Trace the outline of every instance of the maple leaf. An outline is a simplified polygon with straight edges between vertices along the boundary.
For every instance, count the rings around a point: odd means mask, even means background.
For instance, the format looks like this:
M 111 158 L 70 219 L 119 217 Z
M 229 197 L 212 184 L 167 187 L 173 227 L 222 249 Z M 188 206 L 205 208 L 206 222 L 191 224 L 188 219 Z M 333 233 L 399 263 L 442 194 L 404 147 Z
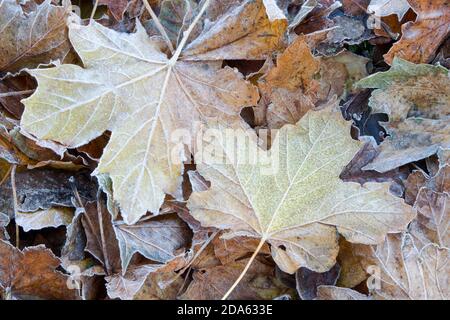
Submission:
M 69 36 L 72 44 L 83 61 L 84 68 L 74 65 L 62 65 L 55 68 L 28 71 L 38 80 L 38 87 L 34 95 L 23 101 L 26 107 L 21 122 L 21 128 L 39 138 L 55 140 L 69 147 L 79 147 L 100 135 L 106 130 L 111 130 L 112 134 L 95 174 L 108 173 L 112 180 L 115 200 L 119 203 L 125 222 L 133 224 L 148 211 L 157 214 L 166 194 L 177 196 L 181 184 L 182 162 L 188 158 L 188 153 L 170 138 L 174 130 L 185 128 L 194 138 L 196 122 L 204 122 L 213 117 L 219 117 L 231 123 L 240 121 L 239 113 L 242 107 L 256 104 L 258 99 L 256 88 L 244 81 L 238 72 L 228 67 L 221 69 L 221 62 L 190 62 L 185 60 L 242 58 L 242 52 L 255 57 L 264 56 L 277 45 L 285 24 L 279 15 L 271 21 L 271 11 L 266 11 L 263 1 L 246 1 L 234 10 L 248 14 L 248 9 L 258 13 L 258 21 L 246 19 L 243 23 L 235 19 L 235 15 L 225 15 L 185 48 L 190 33 L 208 5 L 206 1 L 196 18 L 189 27 L 172 57 L 168 58 L 162 50 L 162 44 L 155 38 L 149 38 L 138 21 L 136 33 L 132 34 L 119 33 L 106 28 L 95 22 L 85 27 L 75 24 L 69 25 Z M 280 32 L 264 38 L 259 37 L 259 33 L 241 33 L 248 27 L 256 28 L 262 22 L 266 28 L 274 28 Z M 224 32 L 234 37 L 225 39 L 221 36 Z M 252 48 L 245 47 L 248 42 Z M 212 57 L 208 52 L 214 52 Z
M 426 0 L 407 0 L 418 16 L 416 22 L 409 22 L 402 26 L 402 37 L 391 49 L 384 57 L 387 63 L 391 64 L 395 57 L 404 59 L 416 63 L 427 63 L 432 60 L 436 51 L 442 43 L 447 37 L 450 31 L 450 10 L 448 10 L 448 0 L 436 0 L 432 1 Z
M 63 6 L 55 6 L 51 4 L 51 0 L 46 0 L 39 4 L 35 4 L 34 10 L 25 9 L 14 0 L 2 0 L 0 3 L 0 41 L 2 45 L 0 48 L 0 72 L 15 72 L 28 67 L 36 67 L 42 63 L 49 63 L 54 60 L 64 60 L 70 49 L 70 44 L 68 39 L 66 23 L 70 12 L 70 1 L 63 1 Z
M 216 139 L 212 143 L 215 152 L 222 151 L 228 162 L 211 160 L 205 156 L 197 160 L 198 170 L 211 184 L 211 188 L 203 192 L 194 192 L 188 200 L 188 206 L 193 216 L 204 225 L 230 230 L 226 238 L 244 235 L 261 239 L 258 249 L 267 241 L 272 245 L 272 256 L 282 270 L 293 274 L 301 265 L 318 272 L 325 272 L 334 265 L 338 249 L 338 232 L 352 242 L 371 244 L 382 242 L 386 233 L 397 232 L 405 228 L 414 215 L 410 207 L 389 193 L 388 184 L 367 183 L 363 186 L 356 183 L 347 183 L 339 180 L 339 174 L 360 148 L 361 143 L 352 139 L 349 134 L 349 126 L 335 111 L 310 111 L 294 126 L 288 125 L 280 129 L 270 151 L 258 149 L 256 139 L 251 132 L 240 132 L 237 136 L 246 143 L 237 147 L 238 154 L 232 144 Z M 266 160 L 245 162 L 240 157 L 256 155 Z
M 379 148 L 380 152 L 373 162 L 364 167 L 365 170 L 375 170 L 379 172 L 386 172 L 413 161 L 418 161 L 436 153 L 439 147 L 450 147 L 450 127 L 448 123 L 450 115 L 450 82 L 448 70 L 443 67 L 422 64 L 418 65 L 397 58 L 393 60 L 392 68 L 388 71 L 375 74 L 360 81 L 357 85 L 364 88 L 375 88 L 369 103 L 375 113 L 386 113 L 389 117 L 389 122 L 386 126 L 388 136 Z
M 67 284 L 68 277 L 55 269 L 60 265 L 60 260 L 49 250 L 42 245 L 34 247 L 29 247 L 21 251 L 12 246 L 6 242 L 0 239 L 0 287 L 7 291 L 7 295 L 14 298 L 25 299 L 35 298 L 46 299 L 77 299 L 77 291 L 68 289 Z

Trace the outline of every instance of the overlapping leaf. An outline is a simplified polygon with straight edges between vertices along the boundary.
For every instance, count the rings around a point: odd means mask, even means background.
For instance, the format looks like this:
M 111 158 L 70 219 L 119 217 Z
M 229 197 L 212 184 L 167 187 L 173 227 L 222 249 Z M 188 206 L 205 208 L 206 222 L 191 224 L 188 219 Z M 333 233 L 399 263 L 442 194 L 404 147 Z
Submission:
M 214 150 L 220 150 L 228 161 L 217 162 L 203 158 L 198 163 L 198 170 L 211 184 L 209 191 L 192 193 L 188 203 L 192 215 L 204 225 L 231 230 L 227 237 L 246 235 L 267 240 L 272 246 L 272 255 L 281 269 L 293 273 L 300 265 L 319 272 L 325 272 L 334 265 L 338 249 L 338 231 L 350 241 L 371 244 L 382 242 L 386 233 L 397 232 L 405 228 L 414 215 L 409 207 L 389 193 L 387 184 L 366 183 L 363 187 L 356 183 L 345 183 L 339 179 L 340 172 L 356 153 L 362 144 L 351 139 L 348 126 L 337 113 L 326 111 L 315 112 L 310 111 L 294 126 L 285 126 L 279 131 L 271 150 L 267 152 L 258 150 L 254 135 L 242 132 L 238 135 L 247 142 L 237 147 L 216 138 L 213 143 Z M 262 158 L 255 162 L 256 155 Z M 242 161 L 246 157 L 252 161 Z

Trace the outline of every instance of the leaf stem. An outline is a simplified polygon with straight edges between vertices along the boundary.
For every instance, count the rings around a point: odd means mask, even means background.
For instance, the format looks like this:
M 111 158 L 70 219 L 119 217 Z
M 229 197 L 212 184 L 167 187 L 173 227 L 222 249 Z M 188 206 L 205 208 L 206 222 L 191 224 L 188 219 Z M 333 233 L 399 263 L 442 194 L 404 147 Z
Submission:
M 173 53 L 175 50 L 171 41 L 164 27 L 161 23 L 159 19 L 156 15 L 155 13 L 148 2 L 148 0 L 143 0 L 144 5 L 149 13 L 154 22 L 156 27 L 163 37 L 168 46 L 171 53 Z
M 93 20 L 97 9 L 99 0 L 96 0 L 94 4 L 94 6 L 91 13 L 90 20 Z
M 222 300 L 226 300 L 240 282 L 243 278 L 247 272 L 251 265 L 254 260 L 259 252 L 266 241 L 267 240 L 263 237 L 259 243 L 253 254 L 250 258 L 240 275 L 230 288 L 225 294 L 222 298 Z

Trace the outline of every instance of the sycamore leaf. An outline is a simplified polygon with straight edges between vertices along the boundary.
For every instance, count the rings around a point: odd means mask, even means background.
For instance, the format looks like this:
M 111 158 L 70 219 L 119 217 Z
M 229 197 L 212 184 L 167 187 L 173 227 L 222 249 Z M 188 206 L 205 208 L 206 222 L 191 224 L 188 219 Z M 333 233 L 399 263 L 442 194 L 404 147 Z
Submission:
M 409 22 L 402 26 L 402 37 L 391 49 L 384 57 L 386 62 L 391 64 L 395 57 L 404 59 L 416 63 L 429 63 L 433 58 L 437 49 L 448 36 L 450 31 L 450 11 L 448 8 L 448 0 L 407 0 L 418 16 L 415 22 Z
M 401 21 L 406 13 L 410 7 L 408 0 L 371 0 L 370 4 L 367 9 L 368 12 L 373 14 L 378 17 L 383 17 L 388 16 L 393 14 L 397 15 L 399 21 Z
M 348 125 L 335 111 L 310 111 L 295 125 L 284 126 L 278 133 L 270 151 L 259 150 L 254 133 L 241 131 L 237 133 L 237 140 L 246 142 L 236 147 L 217 138 L 211 142 L 213 152 L 220 152 L 226 161 L 196 154 L 199 172 L 211 183 L 211 188 L 203 192 L 194 192 L 187 203 L 192 215 L 204 225 L 230 230 L 228 237 L 243 235 L 259 238 L 272 244 L 272 255 L 282 270 L 292 273 L 301 265 L 318 272 L 326 272 L 334 265 L 338 249 L 338 232 L 352 242 L 371 244 L 382 242 L 386 233 L 397 232 L 405 228 L 414 215 L 409 206 L 389 193 L 388 184 L 367 183 L 363 187 L 356 183 L 346 183 L 339 179 L 340 172 L 358 151 L 362 143 L 351 139 Z
M 60 265 L 60 260 L 49 250 L 42 245 L 34 247 L 29 247 L 21 251 L 4 241 L 0 239 L 0 287 L 9 292 L 11 298 L 22 299 L 77 299 L 77 290 L 70 290 L 67 286 L 68 277 L 55 269 Z
M 133 224 L 148 211 L 157 213 L 164 199 L 165 194 L 178 195 L 181 184 L 182 162 L 188 158 L 188 153 L 170 138 L 175 129 L 186 130 L 194 137 L 196 122 L 208 122 L 211 117 L 219 117 L 226 122 L 235 123 L 240 121 L 239 113 L 242 107 L 256 104 L 258 97 L 256 89 L 249 83 L 244 81 L 238 72 L 230 68 L 221 68 L 221 62 L 184 62 L 192 52 L 182 51 L 190 33 L 188 31 L 170 60 L 163 51 L 161 42 L 156 38 L 149 38 L 138 21 L 136 34 L 117 33 L 94 22 L 87 26 L 69 25 L 69 36 L 72 44 L 84 63 L 84 68 L 74 65 L 62 65 L 55 68 L 28 71 L 38 80 L 38 87 L 34 95 L 23 101 L 26 107 L 21 123 L 22 128 L 38 138 L 55 140 L 69 147 L 80 146 L 99 136 L 107 129 L 113 132 L 95 174 L 108 173 L 112 180 L 115 199 L 119 204 L 126 223 Z M 262 20 L 271 25 L 261 1 L 252 1 L 252 5 L 258 5 Z M 266 52 L 265 42 L 259 42 L 258 50 Z
M 373 92 L 369 104 L 375 113 L 388 113 L 389 121 L 386 128 L 389 135 L 380 146 L 380 152 L 373 162 L 366 166 L 364 170 L 375 170 L 379 172 L 386 172 L 405 164 L 423 159 L 436 153 L 440 147 L 450 147 L 450 82 L 448 70 L 443 67 L 422 64 L 418 65 L 396 58 L 393 62 L 392 67 L 389 71 L 377 73 L 362 80 L 357 84 L 361 87 L 378 89 Z
M 211 60 L 234 59 L 247 59 L 251 60 L 268 58 L 268 53 L 283 48 L 283 39 L 284 33 L 287 27 L 287 20 L 283 13 L 276 4 L 275 0 L 246 0 L 235 6 L 229 6 L 228 10 L 224 13 L 215 21 L 211 24 L 207 24 L 200 35 L 187 46 L 184 53 L 187 60 Z M 214 2 L 211 6 L 215 6 Z M 238 1 L 231 1 L 235 3 Z
M 70 1 L 63 1 L 63 6 L 55 6 L 51 4 L 51 0 L 46 0 L 36 6 L 31 12 L 27 12 L 16 0 L 1 0 L 0 5 L 0 41 L 2 44 L 0 47 L 0 72 L 15 72 L 27 67 L 36 67 L 40 64 L 50 63 L 53 60 L 64 60 L 70 49 L 70 44 L 68 40 L 66 23 L 70 12 Z

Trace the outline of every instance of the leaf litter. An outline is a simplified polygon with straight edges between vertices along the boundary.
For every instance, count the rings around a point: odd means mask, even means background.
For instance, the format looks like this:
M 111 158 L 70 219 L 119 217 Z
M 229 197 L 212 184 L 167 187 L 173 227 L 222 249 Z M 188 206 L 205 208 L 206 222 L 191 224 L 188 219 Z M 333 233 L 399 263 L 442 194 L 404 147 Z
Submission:
M 450 100 L 448 62 L 449 9 L 447 1 L 395 0 L 342 1 L 326 0 L 188 0 L 100 1 L 92 7 L 89 1 L 29 1 L 0 0 L 0 174 L 0 299 L 302 299 L 307 300 L 450 299 L 448 283 L 450 192 Z

